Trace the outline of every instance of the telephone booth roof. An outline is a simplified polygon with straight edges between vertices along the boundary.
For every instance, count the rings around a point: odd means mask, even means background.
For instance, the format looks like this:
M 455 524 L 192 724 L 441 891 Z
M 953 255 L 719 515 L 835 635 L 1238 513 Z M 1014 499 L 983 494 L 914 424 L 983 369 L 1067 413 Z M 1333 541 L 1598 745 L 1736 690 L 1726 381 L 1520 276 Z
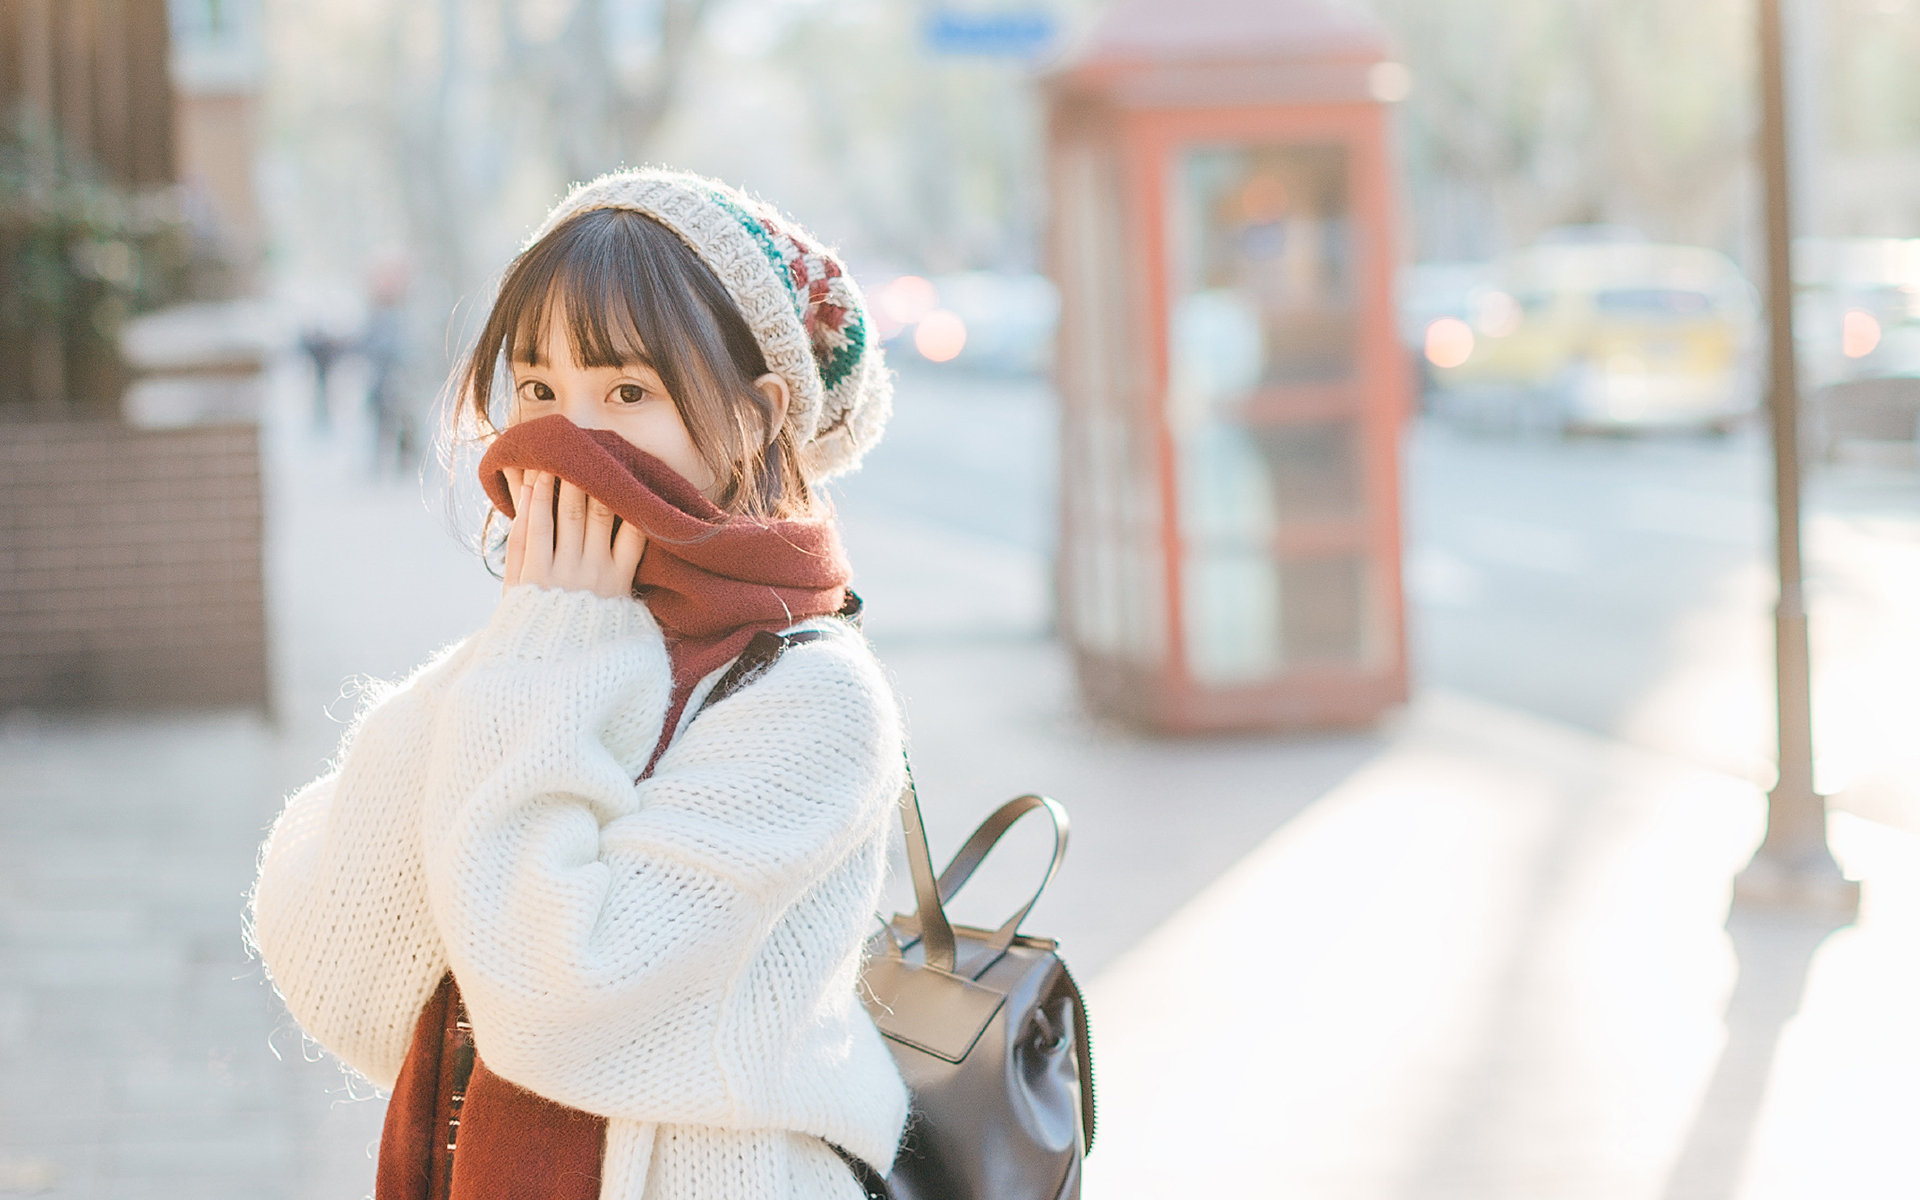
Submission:
M 1085 77 L 1122 72 L 1129 68 L 1203 63 L 1377 61 L 1388 56 L 1388 42 L 1383 28 L 1365 16 L 1318 0 L 1116 0 L 1064 66 L 1066 74 Z

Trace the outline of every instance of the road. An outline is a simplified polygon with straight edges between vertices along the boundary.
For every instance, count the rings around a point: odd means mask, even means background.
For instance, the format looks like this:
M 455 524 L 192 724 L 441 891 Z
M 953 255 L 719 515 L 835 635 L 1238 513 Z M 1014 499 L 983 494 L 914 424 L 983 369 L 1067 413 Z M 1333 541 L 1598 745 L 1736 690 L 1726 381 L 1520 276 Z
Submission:
M 1770 461 L 1756 430 L 1725 438 L 1669 437 L 1493 440 L 1427 424 L 1409 440 L 1408 559 L 1418 677 L 1427 683 L 1490 699 L 1766 782 L 1771 775 L 1773 547 Z M 1912 469 L 1853 462 L 1814 469 L 1808 482 L 1805 532 L 1815 671 L 1816 750 L 1822 788 L 1910 825 L 1914 814 L 1885 809 L 1910 783 L 1912 730 L 1920 718 L 1910 682 L 1920 667 L 1911 615 L 1920 601 L 1920 477 Z

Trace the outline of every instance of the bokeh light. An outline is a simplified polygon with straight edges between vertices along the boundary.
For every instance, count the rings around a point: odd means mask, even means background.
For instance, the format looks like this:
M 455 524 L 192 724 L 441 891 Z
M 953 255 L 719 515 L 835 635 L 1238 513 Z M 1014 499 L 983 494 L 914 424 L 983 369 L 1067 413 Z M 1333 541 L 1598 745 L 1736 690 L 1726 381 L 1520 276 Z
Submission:
M 905 275 L 894 279 L 881 288 L 875 298 L 875 309 L 882 318 L 898 327 L 914 324 L 939 305 L 938 291 L 931 281 L 919 276 Z
M 1842 324 L 1842 350 L 1847 358 L 1861 358 L 1872 352 L 1879 343 L 1882 334 L 1880 323 L 1871 313 L 1856 309 L 1844 313 Z
M 1439 368 L 1450 368 L 1459 366 L 1466 362 L 1473 352 L 1475 341 L 1474 332 L 1466 322 L 1457 318 L 1445 317 L 1434 320 L 1428 325 L 1425 336 L 1424 351 L 1429 362 Z
M 943 309 L 936 309 L 925 314 L 919 321 L 914 336 L 915 347 L 922 356 L 933 362 L 947 362 L 958 356 L 964 347 L 967 337 L 966 325 L 957 313 Z

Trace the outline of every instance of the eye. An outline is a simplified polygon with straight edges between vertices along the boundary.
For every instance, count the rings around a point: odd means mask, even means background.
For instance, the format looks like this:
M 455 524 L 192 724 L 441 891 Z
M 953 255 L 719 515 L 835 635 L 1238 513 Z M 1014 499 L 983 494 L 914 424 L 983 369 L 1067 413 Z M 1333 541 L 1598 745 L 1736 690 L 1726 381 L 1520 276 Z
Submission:
M 624 405 L 636 405 L 644 401 L 647 397 L 647 392 L 642 386 L 635 384 L 622 384 L 616 388 L 615 397 L 618 402 Z
M 533 402 L 552 402 L 555 398 L 555 394 L 549 386 L 542 382 L 536 380 L 527 382 L 521 385 L 520 390 L 521 398 L 526 401 Z

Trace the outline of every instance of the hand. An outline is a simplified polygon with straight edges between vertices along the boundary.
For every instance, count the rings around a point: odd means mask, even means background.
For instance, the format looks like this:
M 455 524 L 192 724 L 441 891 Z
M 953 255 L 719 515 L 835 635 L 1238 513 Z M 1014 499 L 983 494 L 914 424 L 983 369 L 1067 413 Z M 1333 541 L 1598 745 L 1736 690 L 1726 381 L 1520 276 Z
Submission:
M 574 485 L 546 472 L 525 471 L 514 485 L 516 514 L 510 526 L 504 575 L 506 587 L 524 583 L 566 590 L 579 590 L 610 598 L 631 595 L 635 573 L 646 548 L 646 538 L 637 525 L 623 521 L 617 526 L 613 510 Z M 554 500 L 556 486 L 559 498 L 557 521 Z

